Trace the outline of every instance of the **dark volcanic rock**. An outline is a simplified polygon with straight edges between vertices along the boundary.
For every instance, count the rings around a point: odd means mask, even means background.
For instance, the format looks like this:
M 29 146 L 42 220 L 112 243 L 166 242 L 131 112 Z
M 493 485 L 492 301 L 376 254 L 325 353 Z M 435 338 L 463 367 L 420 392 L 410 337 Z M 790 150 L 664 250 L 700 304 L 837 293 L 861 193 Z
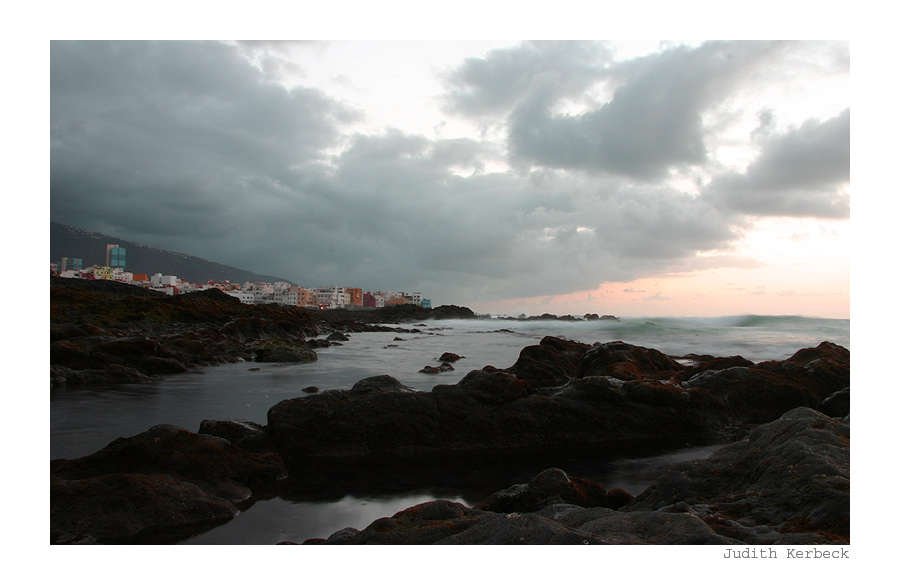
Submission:
M 535 512 L 551 504 L 560 503 L 574 504 L 583 507 L 610 507 L 606 492 L 603 487 L 586 479 L 568 476 L 562 469 L 553 468 L 543 471 L 526 484 L 519 484 L 493 494 L 485 501 L 475 506 L 476 509 L 505 513 L 518 512 Z
M 458 503 L 440 500 L 418 505 L 402 511 L 389 518 L 378 519 L 361 531 L 351 528 L 338 531 L 325 540 L 313 539 L 305 544 L 523 544 L 527 545 L 546 544 L 734 544 L 739 542 L 714 533 L 702 520 L 687 514 L 656 512 L 623 513 L 605 508 L 584 508 L 570 504 L 553 504 L 531 513 L 501 513 L 469 508 Z
M 202 420 L 197 434 L 204 434 L 219 437 L 227 440 L 235 445 L 242 446 L 246 443 L 251 443 L 262 438 L 265 429 L 264 426 L 249 420 Z
M 638 496 L 626 510 L 657 510 L 689 512 L 703 519 L 721 534 L 753 544 L 849 542 L 850 516 L 850 469 L 849 426 L 809 408 L 796 408 L 773 422 L 759 426 L 750 433 L 748 440 L 726 446 L 704 459 L 676 465 Z
M 677 464 L 635 499 L 618 489 L 604 494 L 601 487 L 569 477 L 559 468 L 544 471 L 527 484 L 513 486 L 494 495 L 474 508 L 443 500 L 420 504 L 376 521 L 364 529 L 345 528 L 324 539 L 311 539 L 305 544 L 717 544 L 746 545 L 779 544 L 840 544 L 849 542 L 849 426 L 810 409 L 798 407 L 776 421 L 756 428 L 747 440 L 724 447 L 705 459 Z M 611 509 L 628 500 L 632 502 L 618 510 Z
M 74 338 L 85 337 L 111 337 L 110 333 L 96 327 L 86 324 L 67 324 L 55 325 L 51 324 L 50 331 L 50 342 L 63 341 Z
M 185 372 L 187 368 L 177 359 L 178 355 L 166 348 L 158 341 L 142 337 L 119 337 L 103 338 L 92 337 L 88 338 L 73 338 L 63 341 L 58 341 L 51 344 L 51 363 L 76 370 L 101 369 L 114 365 L 132 367 L 148 375 Z
M 815 409 L 829 416 L 837 418 L 845 417 L 850 414 L 850 389 L 847 388 L 830 395 L 826 398 L 815 407 Z
M 299 341 L 279 338 L 264 340 L 256 349 L 256 362 L 310 362 L 317 361 L 318 357 L 314 350 L 309 349 L 304 341 Z
M 411 391 L 408 387 L 404 385 L 395 378 L 388 375 L 380 375 L 363 379 L 355 383 L 348 393 L 354 395 L 391 392 L 397 391 L 404 392 Z
M 247 421 L 203 421 L 199 435 L 163 424 L 131 439 L 119 439 L 91 457 L 51 461 L 51 539 L 55 542 L 139 542 L 229 519 L 254 488 L 283 475 L 282 459 L 317 470 L 359 461 L 372 466 L 413 461 L 488 458 L 507 448 L 526 452 L 541 447 L 593 449 L 622 442 L 652 440 L 723 440 L 762 422 L 742 441 L 720 450 L 708 459 L 678 465 L 637 498 L 549 468 L 529 482 L 498 492 L 474 509 L 448 502 L 430 502 L 377 521 L 363 530 L 345 529 L 318 543 L 575 543 L 620 544 L 831 543 L 849 540 L 849 425 L 802 406 L 827 407 L 849 397 L 849 351 L 829 343 L 798 352 L 788 360 L 755 364 L 738 357 L 708 359 L 687 368 L 656 351 L 618 342 L 592 345 L 550 337 L 522 351 L 516 365 L 504 371 L 489 366 L 469 373 L 454 385 L 436 385 L 431 392 L 414 391 L 387 374 L 363 379 L 347 390 L 330 390 L 279 402 L 269 410 L 266 427 Z M 198 353 L 194 337 L 151 339 L 72 327 L 58 329 L 55 350 L 63 360 L 92 360 L 98 355 L 163 362 L 178 349 Z M 118 363 L 107 368 L 75 370 L 76 377 L 115 370 L 125 377 L 130 366 Z M 53 364 L 50 375 L 69 376 L 62 365 Z
M 122 283 L 114 281 L 109 281 L 101 279 L 97 280 L 92 280 L 72 278 L 50 277 L 50 283 L 51 287 L 55 287 L 121 297 L 128 296 L 133 296 L 155 298 L 162 298 L 166 296 L 164 293 Z
M 281 454 L 289 458 L 357 456 L 380 454 L 419 454 L 490 448 L 530 447 L 579 443 L 598 443 L 632 439 L 696 436 L 718 437 L 729 421 L 726 408 L 704 391 L 644 382 L 626 386 L 606 378 L 587 378 L 553 389 L 531 390 L 527 384 L 509 372 L 486 368 L 470 372 L 456 385 L 436 385 L 431 393 L 404 390 L 396 381 L 384 383 L 362 382 L 350 390 L 337 390 L 283 401 L 269 409 L 267 432 Z
M 461 504 L 444 500 L 439 500 L 418 505 L 400 512 L 389 518 L 379 518 L 362 531 L 350 527 L 335 533 L 325 540 L 307 541 L 307 544 L 431 544 L 466 530 L 491 513 L 471 509 Z
M 674 378 L 683 381 L 687 380 L 701 373 L 712 370 L 722 370 L 734 367 L 747 367 L 751 368 L 755 366 L 755 363 L 740 356 L 723 357 L 701 356 L 692 354 L 684 357 L 684 359 L 689 359 L 698 363 L 695 365 L 687 367 L 683 370 L 674 376 Z
M 149 376 L 135 369 L 117 364 L 113 364 L 101 369 L 73 369 L 57 365 L 51 365 L 50 370 L 51 387 L 62 387 L 70 384 L 75 385 L 98 383 L 144 383 L 152 380 Z
M 171 425 L 158 425 L 134 437 L 118 439 L 96 453 L 80 459 L 51 461 L 51 542 L 129 542 L 150 534 L 173 534 L 197 525 L 230 519 L 238 510 L 234 505 L 251 497 L 251 487 L 272 482 L 285 476 L 286 470 L 280 458 L 273 453 L 253 454 L 237 447 L 227 440 L 209 435 L 195 434 Z
M 584 356 L 580 371 L 580 376 L 593 376 L 598 375 L 615 377 L 624 380 L 635 380 L 647 377 L 657 378 L 670 377 L 680 371 L 684 367 L 657 350 L 640 347 L 618 341 L 596 344 L 588 349 Z
M 426 366 L 418 372 L 429 374 L 436 374 L 454 370 L 454 367 L 450 364 L 445 362 L 438 366 Z
M 57 279 L 51 279 L 51 360 L 51 386 L 99 382 L 125 382 L 146 381 L 156 375 L 183 372 L 192 368 L 251 359 L 251 350 L 262 339 L 277 337 L 300 340 L 317 333 L 316 326 L 305 311 L 270 305 L 245 305 L 218 290 L 204 291 L 171 297 L 122 283 Z
M 363 324 L 392 323 L 416 323 L 431 319 L 437 320 L 454 319 L 474 319 L 478 317 L 470 308 L 451 305 L 444 305 L 433 308 L 426 308 L 412 304 L 402 304 L 367 310 L 338 309 L 323 311 L 313 311 L 310 316 L 318 322 L 335 324 L 340 322 L 340 329 L 346 331 L 357 331 L 378 330 L 387 331 L 396 329 L 387 328 L 371 329 L 359 326 Z
M 684 381 L 670 377 L 686 369 L 659 352 L 618 342 L 591 346 L 547 336 L 539 345 L 525 348 L 514 366 L 504 371 L 489 367 L 468 373 L 458 384 L 435 386 L 432 392 L 412 392 L 393 378 L 383 376 L 361 381 L 350 390 L 336 390 L 280 402 L 269 410 L 266 433 L 283 456 L 293 458 L 417 454 L 485 449 L 604 443 L 620 440 L 688 438 L 708 440 L 732 439 L 743 425 L 772 421 L 791 408 L 816 405 L 849 376 L 841 348 L 831 347 L 803 352 L 796 360 L 722 369 L 706 369 Z M 597 369 L 608 373 L 610 364 L 628 364 L 639 376 L 584 375 Z
M 222 496 L 239 501 L 249 496 L 245 485 L 274 480 L 285 475 L 285 469 L 279 457 L 272 453 L 263 455 L 251 454 L 218 437 L 190 432 L 172 425 L 156 425 L 137 436 L 116 439 L 103 449 L 89 456 L 70 460 L 60 459 L 51 461 L 51 474 L 61 479 L 78 479 L 118 472 L 152 474 L 157 473 L 175 475 L 191 480 Z
M 80 544 L 134 542 L 143 534 L 150 532 L 176 535 L 190 528 L 210 527 L 231 520 L 239 511 L 229 500 L 210 494 L 192 483 L 164 475 L 114 473 L 106 475 L 75 480 L 63 480 L 51 477 L 50 493 L 51 509 L 51 544 Z
M 828 396 L 849 386 L 849 350 L 826 342 L 815 348 L 802 350 L 789 359 L 781 362 L 765 362 L 751 366 L 736 366 L 718 370 L 705 370 L 684 381 L 687 388 L 703 388 L 726 403 L 735 416 L 744 423 L 758 424 L 774 420 L 788 410 L 801 406 L 814 407 Z
M 634 496 L 622 489 L 614 489 L 607 492 L 608 507 L 615 510 L 618 510 L 628 505 L 634 500 Z
M 557 385 L 579 376 L 582 362 L 585 352 L 591 347 L 585 344 L 553 337 L 544 337 L 539 345 L 526 347 L 522 350 L 516 363 L 506 371 L 527 382 L 529 386 L 534 388 Z

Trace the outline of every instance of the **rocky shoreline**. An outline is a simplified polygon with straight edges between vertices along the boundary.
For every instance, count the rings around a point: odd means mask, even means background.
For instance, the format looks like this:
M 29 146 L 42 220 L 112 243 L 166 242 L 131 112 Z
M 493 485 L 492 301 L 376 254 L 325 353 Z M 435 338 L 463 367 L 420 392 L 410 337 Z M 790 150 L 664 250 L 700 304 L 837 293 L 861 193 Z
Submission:
M 315 483 L 314 470 L 343 468 L 361 461 L 376 467 L 383 461 L 396 468 L 452 458 L 552 448 L 603 449 L 621 443 L 697 441 L 732 442 L 706 458 L 675 465 L 639 495 L 612 490 L 550 467 L 527 483 L 512 486 L 471 507 L 443 500 L 421 504 L 369 524 L 309 540 L 305 544 L 816 544 L 849 542 L 849 350 L 829 342 L 801 350 L 786 360 L 755 364 L 740 357 L 695 356 L 688 366 L 655 350 L 618 342 L 586 344 L 546 336 L 539 344 L 523 348 L 513 367 L 473 370 L 456 384 L 436 386 L 430 393 L 410 390 L 388 375 L 366 378 L 348 389 L 323 391 L 273 404 L 265 425 L 246 421 L 204 421 L 196 433 L 162 423 L 134 437 L 119 439 L 86 458 L 51 461 L 51 544 L 169 542 L 225 522 L 285 481 Z M 128 381 L 223 361 L 259 359 L 259 352 L 308 360 L 321 334 L 342 330 L 362 330 L 374 324 L 337 319 L 329 323 L 300 310 L 242 306 L 221 293 L 185 298 L 153 298 L 60 286 L 51 288 L 51 386 L 102 380 Z
M 160 375 L 180 373 L 217 364 L 242 361 L 315 361 L 315 349 L 341 342 L 333 336 L 348 333 L 386 331 L 407 334 L 422 334 L 414 324 L 424 320 L 473 319 L 485 318 L 464 307 L 449 305 L 428 309 L 413 305 L 401 305 L 372 310 L 346 310 L 312 311 L 272 304 L 249 306 L 215 289 L 173 296 L 111 281 L 50 277 L 50 388 L 102 383 L 146 383 Z M 503 318 L 499 320 L 553 320 L 570 321 L 575 317 L 547 315 L 527 318 Z M 585 315 L 583 320 L 616 319 L 612 316 Z
M 134 383 L 147 382 L 160 375 L 179 373 L 216 364 L 243 361 L 312 361 L 316 359 L 315 349 L 331 345 L 334 341 L 328 334 L 370 331 L 390 331 L 409 334 L 420 333 L 419 329 L 381 325 L 429 319 L 475 318 L 470 309 L 452 306 L 424 309 L 420 307 L 403 306 L 371 311 L 310 311 L 277 305 L 247 305 L 215 289 L 171 297 L 164 294 L 110 281 L 92 281 L 51 277 L 50 298 L 50 388 L 96 383 Z
M 442 500 L 424 503 L 377 520 L 364 529 L 346 528 L 324 538 L 307 540 L 302 544 L 552 544 L 804 545 L 849 543 L 849 425 L 809 408 L 796 408 L 775 421 L 756 428 L 747 439 L 716 451 L 708 458 L 676 465 L 639 496 L 610 492 L 586 480 L 569 476 L 561 469 L 547 469 L 525 484 L 515 485 L 470 508 L 458 503 Z

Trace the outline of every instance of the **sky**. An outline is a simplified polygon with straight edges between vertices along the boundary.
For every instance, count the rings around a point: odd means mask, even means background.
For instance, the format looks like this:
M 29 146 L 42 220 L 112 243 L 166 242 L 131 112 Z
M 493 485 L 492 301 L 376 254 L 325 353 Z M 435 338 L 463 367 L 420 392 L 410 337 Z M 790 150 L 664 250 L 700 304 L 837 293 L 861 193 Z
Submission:
M 765 314 L 850 318 L 850 45 L 849 41 L 410 41 L 163 41 L 51 41 L 50 46 L 50 220 L 287 279 L 304 286 L 351 286 L 369 290 L 420 291 L 435 304 L 465 305 L 480 313 L 645 316 L 697 316 Z

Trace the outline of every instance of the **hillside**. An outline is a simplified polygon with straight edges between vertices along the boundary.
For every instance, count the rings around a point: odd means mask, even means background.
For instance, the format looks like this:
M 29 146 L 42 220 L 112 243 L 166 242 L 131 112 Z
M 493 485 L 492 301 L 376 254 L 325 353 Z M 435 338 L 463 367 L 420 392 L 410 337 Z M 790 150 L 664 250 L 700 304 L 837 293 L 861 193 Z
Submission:
M 106 244 L 118 244 L 126 249 L 126 269 L 131 272 L 151 275 L 158 272 L 164 274 L 176 276 L 192 282 L 204 283 L 210 280 L 238 282 L 253 281 L 269 282 L 282 281 L 291 282 L 285 278 L 260 274 L 181 253 L 156 248 L 109 235 L 51 222 L 50 227 L 50 262 L 59 262 L 62 257 L 82 258 L 84 267 L 105 264 Z

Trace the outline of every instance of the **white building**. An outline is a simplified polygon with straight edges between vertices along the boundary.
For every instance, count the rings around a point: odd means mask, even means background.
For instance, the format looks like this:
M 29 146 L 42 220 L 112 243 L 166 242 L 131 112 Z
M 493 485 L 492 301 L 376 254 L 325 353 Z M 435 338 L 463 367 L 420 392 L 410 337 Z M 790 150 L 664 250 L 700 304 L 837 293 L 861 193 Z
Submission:
M 351 303 L 351 294 L 343 287 L 328 287 L 326 288 L 318 288 L 314 289 L 315 302 L 319 307 L 332 309 L 339 308 L 343 308 Z
M 208 285 L 203 284 L 182 282 L 179 286 L 179 290 L 180 294 L 183 294 L 191 292 L 197 292 L 213 288 Z
M 423 295 L 421 292 L 417 292 L 409 293 L 401 292 L 402 297 L 408 299 L 417 305 L 422 306 L 423 302 Z
M 133 273 L 124 271 L 124 269 L 120 267 L 113 267 L 113 278 L 115 281 L 124 283 L 131 284 L 133 280 Z
M 379 291 L 377 292 L 371 293 L 375 300 L 375 308 L 382 308 L 386 305 L 386 301 L 393 297 L 393 293 L 387 293 Z
M 172 275 L 162 275 L 161 273 L 157 273 L 152 275 L 150 279 L 151 286 L 171 286 L 173 287 L 177 285 L 177 277 Z
M 275 293 L 269 293 L 256 291 L 254 294 L 255 296 L 255 304 L 272 304 L 276 302 Z
M 241 301 L 242 303 L 251 305 L 256 304 L 256 298 L 255 293 L 251 291 L 238 290 L 226 291 L 226 294 L 234 297 Z
M 276 287 L 275 297 L 275 302 L 283 305 L 292 306 L 300 306 L 307 307 L 316 306 L 314 303 L 314 293 L 308 289 L 295 285 L 288 285 L 286 288 L 280 289 Z
M 274 297 L 275 302 L 282 305 L 296 306 L 298 303 L 298 294 L 295 287 L 293 290 L 289 289 L 276 290 Z

